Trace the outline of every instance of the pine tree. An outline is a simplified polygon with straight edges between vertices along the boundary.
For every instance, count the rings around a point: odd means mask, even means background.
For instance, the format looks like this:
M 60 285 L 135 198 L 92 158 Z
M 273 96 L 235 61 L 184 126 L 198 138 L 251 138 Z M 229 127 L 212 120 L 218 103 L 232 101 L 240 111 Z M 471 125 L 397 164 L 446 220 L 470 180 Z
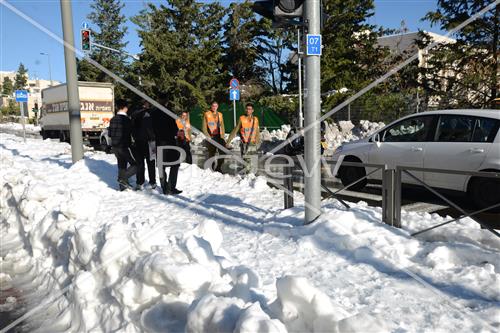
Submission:
M 141 39 L 142 51 L 138 65 L 141 70 L 144 90 L 156 97 L 161 93 L 167 96 L 167 106 L 176 111 L 188 110 L 197 105 L 207 107 L 210 100 L 227 98 L 226 89 L 229 77 L 223 67 L 222 19 L 226 13 L 226 9 L 217 3 L 200 3 L 193 0 L 168 0 L 166 5 L 155 6 L 151 4 L 137 16 L 131 20 L 139 26 L 138 34 Z
M 223 27 L 224 31 L 224 41 L 225 46 L 224 67 L 230 75 L 237 78 L 243 83 L 251 81 L 258 81 L 262 73 L 257 66 L 256 62 L 259 56 L 257 45 L 257 38 L 259 24 L 251 7 L 253 2 L 246 0 L 241 3 L 231 3 L 229 7 L 229 11 Z
M 91 37 L 93 42 L 118 50 L 123 51 L 128 43 L 123 41 L 125 35 L 127 31 L 125 15 L 120 14 L 125 5 L 119 0 L 95 0 L 91 5 L 92 11 L 87 17 L 93 23 L 97 26 L 98 30 L 92 30 Z M 121 77 L 127 73 L 126 66 L 127 57 L 123 54 L 97 47 L 93 47 L 90 57 L 112 72 Z M 78 60 L 78 72 L 79 80 L 86 81 L 109 82 L 113 82 L 112 78 L 109 77 L 91 64 L 84 60 Z M 118 84 L 115 88 L 115 94 L 117 98 L 122 98 L 125 93 L 125 88 Z
M 432 49 L 427 66 L 422 71 L 423 85 L 425 89 L 438 98 L 440 107 L 494 107 L 493 100 L 498 96 L 499 82 L 499 65 L 500 5 L 497 6 L 476 19 L 454 35 L 456 42 L 440 45 Z M 489 0 L 438 0 L 438 7 L 436 11 L 428 13 L 424 18 L 444 30 L 450 30 L 466 20 L 493 2 Z
M 273 94 L 281 94 L 286 92 L 291 79 L 290 67 L 288 57 L 289 51 L 296 48 L 295 44 L 296 34 L 295 29 L 281 28 L 277 29 L 272 27 L 271 21 L 267 19 L 262 19 L 259 23 L 260 32 L 259 41 L 259 62 L 264 75 L 263 79 L 268 82 Z
M 22 63 L 20 63 L 15 77 L 14 86 L 14 90 L 21 90 L 26 88 L 28 83 L 28 77 L 27 73 L 28 71 Z
M 382 64 L 386 55 L 386 51 L 376 46 L 378 34 L 376 27 L 367 23 L 367 19 L 374 14 L 374 5 L 373 0 L 323 0 L 324 10 L 329 16 L 325 23 L 322 33 L 324 46 L 321 61 L 322 80 L 321 78 L 322 92 L 337 91 L 346 88 L 352 92 L 356 92 L 384 73 Z M 323 107 L 329 110 L 342 101 L 346 97 L 334 94 L 323 101 Z
M 9 96 L 13 94 L 14 89 L 12 81 L 9 77 L 4 77 L 3 83 L 2 86 L 2 95 Z

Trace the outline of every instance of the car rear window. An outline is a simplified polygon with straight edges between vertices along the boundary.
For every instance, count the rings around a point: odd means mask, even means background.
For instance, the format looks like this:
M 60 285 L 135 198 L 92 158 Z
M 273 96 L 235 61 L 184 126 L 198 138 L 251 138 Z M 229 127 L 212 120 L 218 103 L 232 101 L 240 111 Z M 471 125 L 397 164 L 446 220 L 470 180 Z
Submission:
M 457 115 L 444 115 L 439 118 L 436 135 L 436 141 L 443 142 L 493 142 L 494 139 L 498 131 L 500 125 L 500 121 L 496 119 L 480 117 Z
M 500 120 L 493 119 L 489 118 L 478 118 L 477 117 L 472 140 L 474 142 L 493 142 L 499 129 L 500 125 Z

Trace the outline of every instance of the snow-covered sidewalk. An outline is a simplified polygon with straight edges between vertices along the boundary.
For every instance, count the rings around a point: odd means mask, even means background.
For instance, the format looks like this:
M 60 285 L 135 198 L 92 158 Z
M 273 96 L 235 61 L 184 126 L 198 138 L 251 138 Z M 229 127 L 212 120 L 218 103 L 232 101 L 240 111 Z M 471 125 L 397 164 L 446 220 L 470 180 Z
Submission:
M 298 208 L 282 210 L 283 192 L 268 187 L 264 178 L 227 176 L 186 165 L 181 168 L 178 187 L 184 191 L 180 196 L 165 196 L 155 190 L 116 192 L 116 162 L 114 156 L 96 152 L 87 152 L 83 161 L 72 166 L 69 144 L 29 139 L 25 145 L 20 137 L 1 133 L 0 152 L 2 259 L 1 283 L 16 288 L 38 286 L 30 301 L 21 304 L 29 314 L 23 322 L 25 329 L 45 331 L 208 332 L 323 331 L 378 332 L 453 331 L 462 332 L 497 331 L 500 326 L 500 242 L 490 233 L 480 229 L 472 220 L 464 220 L 413 238 L 408 234 L 445 220 L 436 215 L 403 213 L 403 230 L 381 224 L 381 210 L 359 203 L 348 211 L 334 201 L 324 202 L 324 214 L 311 226 L 302 226 L 302 197 L 297 193 Z M 59 295 L 63 295 L 49 305 L 37 306 L 42 301 Z

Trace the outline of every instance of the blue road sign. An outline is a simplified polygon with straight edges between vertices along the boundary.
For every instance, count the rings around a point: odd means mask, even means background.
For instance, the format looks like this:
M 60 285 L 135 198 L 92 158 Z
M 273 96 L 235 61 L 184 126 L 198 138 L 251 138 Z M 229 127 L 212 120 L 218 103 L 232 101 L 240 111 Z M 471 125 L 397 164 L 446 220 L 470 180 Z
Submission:
M 322 41 L 321 35 L 319 35 L 307 34 L 307 50 L 306 54 L 309 55 L 316 55 L 320 56 L 322 51 L 321 48 L 321 39 Z
M 230 101 L 236 101 L 240 100 L 240 90 L 238 89 L 230 89 Z
M 83 22 L 82 25 L 82 29 L 89 29 L 89 26 L 87 22 Z
M 231 89 L 239 89 L 239 82 L 236 78 L 232 78 L 234 79 L 231 79 L 230 84 Z
M 16 90 L 15 93 L 16 102 L 28 102 L 28 91 L 24 90 Z

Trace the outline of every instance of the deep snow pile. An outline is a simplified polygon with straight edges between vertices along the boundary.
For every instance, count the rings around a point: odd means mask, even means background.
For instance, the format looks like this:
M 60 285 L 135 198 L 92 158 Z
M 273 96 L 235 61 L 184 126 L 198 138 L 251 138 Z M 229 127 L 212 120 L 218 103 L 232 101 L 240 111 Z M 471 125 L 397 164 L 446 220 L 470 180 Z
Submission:
M 366 137 L 385 126 L 385 124 L 381 122 L 372 122 L 362 119 L 356 127 L 351 121 L 341 121 L 337 123 L 325 122 L 326 126 L 325 137 L 328 147 L 327 154 L 331 154 L 335 149 L 343 143 L 346 142 L 358 140 Z M 284 125 L 279 129 L 270 131 L 265 128 L 261 132 L 261 141 L 278 142 L 285 140 L 291 129 L 291 125 Z M 193 145 L 200 145 L 204 139 L 203 135 L 193 135 Z M 239 148 L 239 138 L 237 135 L 234 141 L 230 143 L 233 148 Z M 226 139 L 230 135 L 226 134 Z
M 381 210 L 358 203 L 349 211 L 332 201 L 325 202 L 321 219 L 309 226 L 300 226 L 303 219 L 302 196 L 295 197 L 299 207 L 282 211 L 282 192 L 268 187 L 262 177 L 232 177 L 185 165 L 181 169 L 179 187 L 185 191 L 182 195 L 165 197 L 156 191 L 120 192 L 115 191 L 116 165 L 112 155 L 87 151 L 85 159 L 72 166 L 68 144 L 29 139 L 25 145 L 20 138 L 3 134 L 1 139 L 0 174 L 2 190 L 0 197 L 2 242 L 1 246 L 2 286 L 32 291 L 29 302 L 18 305 L 34 312 L 22 322 L 26 331 L 63 331 L 234 332 L 271 332 L 464 331 L 496 331 L 499 326 L 500 282 L 499 241 L 468 219 L 433 231 L 416 239 L 409 236 L 409 232 L 442 222 L 441 218 L 427 214 L 403 213 L 403 231 L 379 223 Z
M 329 155 L 339 146 L 343 143 L 346 142 L 358 140 L 366 137 L 385 126 L 385 124 L 381 122 L 372 122 L 365 120 L 361 120 L 357 126 L 350 121 L 340 121 L 336 123 L 325 121 L 325 127 L 324 137 L 328 146 L 326 154 Z M 261 132 L 262 141 L 269 141 L 273 142 L 285 140 L 291 128 L 290 125 L 283 125 L 281 129 L 271 131 L 271 132 L 265 129 Z

